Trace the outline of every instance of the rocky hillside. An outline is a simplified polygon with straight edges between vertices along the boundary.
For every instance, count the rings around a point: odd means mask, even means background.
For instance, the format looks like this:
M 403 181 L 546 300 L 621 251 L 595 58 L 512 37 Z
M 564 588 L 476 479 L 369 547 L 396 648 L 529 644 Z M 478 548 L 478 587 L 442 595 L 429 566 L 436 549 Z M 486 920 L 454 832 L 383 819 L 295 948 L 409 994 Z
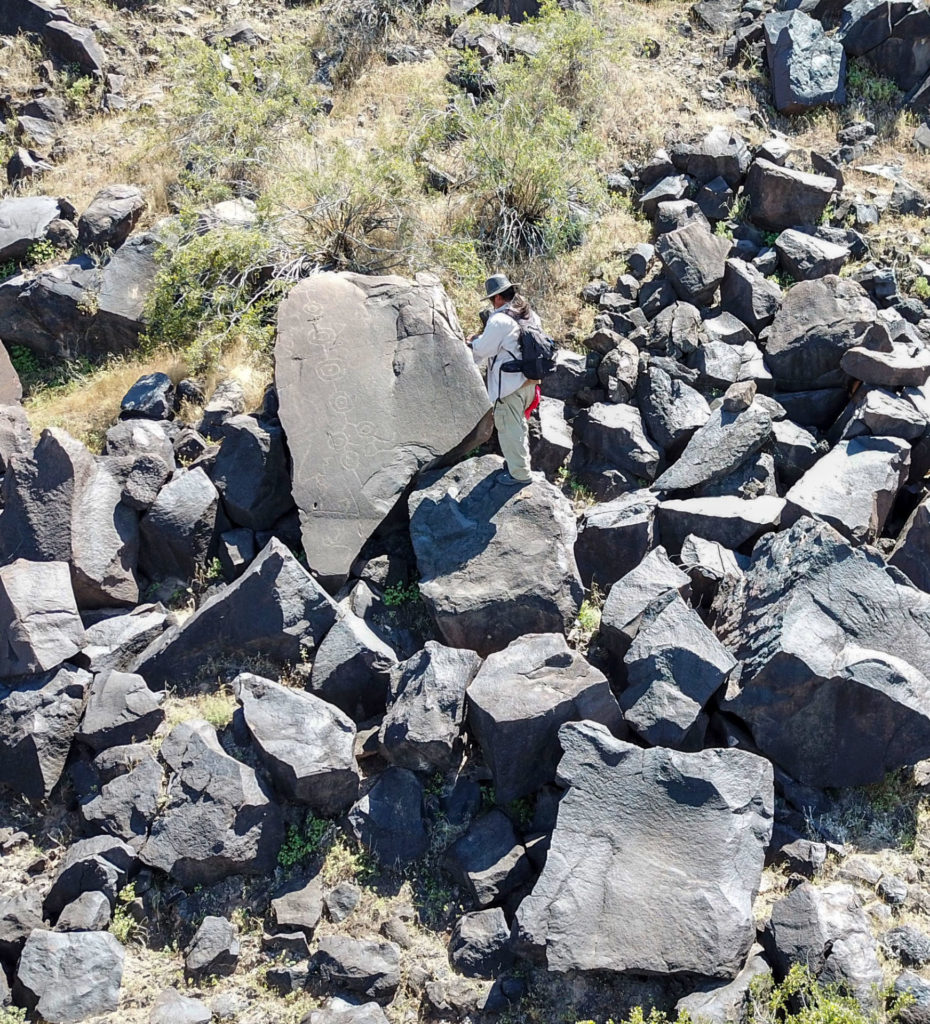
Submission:
M 477 1024 L 828 1024 L 930 1024 L 930 230 L 930 12 L 924 0 L 701 0 L 689 8 L 671 0 L 326 0 L 322 3 L 10 0 L 0 8 L 0 148 L 9 183 L 0 200 L 0 799 L 0 1023 Z M 502 268 L 521 284 L 561 346 L 530 428 L 534 481 L 518 491 L 504 485 L 483 375 L 463 341 L 477 327 L 483 277 Z

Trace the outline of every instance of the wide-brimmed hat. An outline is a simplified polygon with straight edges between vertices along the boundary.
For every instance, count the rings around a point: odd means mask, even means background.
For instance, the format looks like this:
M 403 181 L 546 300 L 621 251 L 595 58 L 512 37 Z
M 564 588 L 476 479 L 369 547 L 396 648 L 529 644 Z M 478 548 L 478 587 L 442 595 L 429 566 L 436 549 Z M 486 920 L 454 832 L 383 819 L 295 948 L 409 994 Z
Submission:
M 516 287 L 509 280 L 505 274 L 495 274 L 486 279 L 485 284 L 485 298 L 490 299 L 503 292 Z

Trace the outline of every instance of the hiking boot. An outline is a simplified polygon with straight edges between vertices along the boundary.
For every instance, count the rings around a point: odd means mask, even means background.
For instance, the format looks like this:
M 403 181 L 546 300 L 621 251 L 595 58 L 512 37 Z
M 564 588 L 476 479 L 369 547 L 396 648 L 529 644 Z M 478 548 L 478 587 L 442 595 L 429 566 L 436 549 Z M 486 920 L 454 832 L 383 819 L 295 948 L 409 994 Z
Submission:
M 532 479 L 522 480 L 518 479 L 512 476 L 507 469 L 503 469 L 499 474 L 496 482 L 500 483 L 508 487 L 517 488 L 525 486 L 531 483 Z

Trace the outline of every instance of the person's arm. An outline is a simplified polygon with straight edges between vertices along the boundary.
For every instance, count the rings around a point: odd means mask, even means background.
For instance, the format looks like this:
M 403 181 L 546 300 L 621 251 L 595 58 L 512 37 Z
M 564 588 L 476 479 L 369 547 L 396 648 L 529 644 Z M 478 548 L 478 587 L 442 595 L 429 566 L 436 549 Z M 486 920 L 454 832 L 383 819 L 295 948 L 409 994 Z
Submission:
M 493 357 L 499 352 L 502 343 L 510 333 L 508 320 L 505 315 L 497 314 L 490 318 L 483 332 L 472 340 L 471 347 L 475 355 L 481 359 Z

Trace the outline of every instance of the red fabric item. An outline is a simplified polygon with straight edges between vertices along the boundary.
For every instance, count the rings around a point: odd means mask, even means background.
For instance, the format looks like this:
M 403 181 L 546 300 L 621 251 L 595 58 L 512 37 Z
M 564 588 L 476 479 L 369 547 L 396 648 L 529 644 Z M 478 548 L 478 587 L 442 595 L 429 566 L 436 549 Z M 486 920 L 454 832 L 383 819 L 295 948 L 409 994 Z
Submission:
M 535 387 L 535 392 L 533 400 L 525 412 L 525 416 L 527 420 L 531 417 L 531 415 L 540 403 L 541 393 L 541 388 L 538 383 Z

